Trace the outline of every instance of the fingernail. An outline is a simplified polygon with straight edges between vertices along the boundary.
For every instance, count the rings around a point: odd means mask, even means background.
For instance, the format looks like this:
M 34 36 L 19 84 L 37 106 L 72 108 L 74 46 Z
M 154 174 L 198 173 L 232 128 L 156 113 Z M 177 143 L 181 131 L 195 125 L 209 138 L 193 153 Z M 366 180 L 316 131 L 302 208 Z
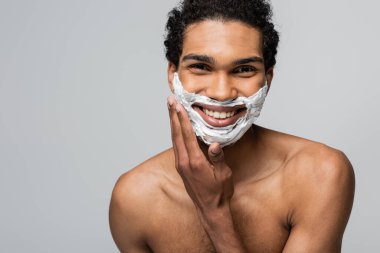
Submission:
M 168 107 L 170 108 L 173 104 L 173 102 L 172 97 L 168 97 L 167 101 L 168 103 Z
M 220 145 L 218 145 L 212 149 L 212 153 L 215 155 L 219 154 L 221 152 L 221 148 Z
M 179 104 L 177 104 L 176 108 L 176 112 L 179 113 L 181 109 Z

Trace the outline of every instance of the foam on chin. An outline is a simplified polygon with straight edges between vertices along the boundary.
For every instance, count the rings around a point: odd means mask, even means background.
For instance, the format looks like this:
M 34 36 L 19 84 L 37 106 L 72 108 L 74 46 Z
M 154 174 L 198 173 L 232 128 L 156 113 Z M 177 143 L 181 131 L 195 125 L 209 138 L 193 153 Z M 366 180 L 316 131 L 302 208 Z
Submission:
M 202 95 L 187 92 L 183 87 L 179 79 L 178 73 L 174 73 L 174 79 L 173 81 L 174 91 L 177 101 L 183 105 L 188 114 L 195 133 L 204 142 L 209 145 L 216 142 L 220 144 L 222 147 L 233 144 L 241 138 L 259 116 L 268 91 L 268 87 L 266 83 L 258 92 L 249 97 L 239 97 L 233 100 L 225 101 L 218 101 Z M 247 109 L 245 115 L 241 117 L 233 124 L 222 127 L 215 127 L 210 125 L 196 112 L 192 106 L 195 103 L 213 106 L 218 106 L 231 107 L 244 105 Z

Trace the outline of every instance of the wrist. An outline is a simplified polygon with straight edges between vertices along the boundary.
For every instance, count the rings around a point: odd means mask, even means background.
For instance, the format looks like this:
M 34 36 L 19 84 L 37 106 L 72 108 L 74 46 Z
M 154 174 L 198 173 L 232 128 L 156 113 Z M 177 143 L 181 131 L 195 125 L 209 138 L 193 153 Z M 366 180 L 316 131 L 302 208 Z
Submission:
M 232 217 L 231 209 L 228 204 L 227 206 L 222 206 L 215 209 L 205 211 L 200 214 L 200 219 L 203 226 L 206 232 L 209 236 L 214 246 L 218 253 L 231 252 L 241 253 L 246 251 L 239 234 L 235 229 Z
M 203 219 L 206 224 L 203 224 L 210 227 L 210 229 L 217 229 L 221 226 L 227 226 L 225 225 L 233 226 L 233 223 L 231 210 L 229 204 L 228 204 L 212 209 L 204 210 L 201 215 Z

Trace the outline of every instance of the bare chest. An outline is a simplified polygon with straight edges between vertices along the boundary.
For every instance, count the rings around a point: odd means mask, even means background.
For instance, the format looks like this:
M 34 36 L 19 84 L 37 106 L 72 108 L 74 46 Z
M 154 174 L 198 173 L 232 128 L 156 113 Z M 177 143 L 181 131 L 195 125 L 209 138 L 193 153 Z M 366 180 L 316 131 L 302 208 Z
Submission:
M 287 210 L 286 200 L 283 199 L 281 192 L 271 190 L 271 187 L 256 188 L 252 187 L 239 191 L 235 191 L 234 197 L 231 203 L 231 209 L 236 231 L 238 232 L 249 252 L 254 252 L 263 253 L 268 252 L 273 253 L 282 251 L 289 236 L 290 230 L 287 224 Z M 173 252 L 196 253 L 206 253 L 215 252 L 211 241 L 203 228 L 191 199 L 178 189 L 177 191 L 167 192 L 168 196 L 168 201 L 162 204 L 155 214 L 154 224 L 152 224 L 149 239 L 149 245 L 154 253 L 169 253 Z

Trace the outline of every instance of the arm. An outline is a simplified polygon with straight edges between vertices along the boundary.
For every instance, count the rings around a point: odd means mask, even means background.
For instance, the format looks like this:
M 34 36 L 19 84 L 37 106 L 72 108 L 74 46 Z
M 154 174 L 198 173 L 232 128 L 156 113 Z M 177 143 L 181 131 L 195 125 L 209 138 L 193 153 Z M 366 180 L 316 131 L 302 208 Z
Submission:
M 293 214 L 291 219 L 293 227 L 283 253 L 299 253 L 303 252 L 314 253 L 340 253 L 343 234 L 350 215 L 353 203 L 355 184 L 355 178 L 352 166 L 344 154 L 336 151 L 330 151 L 329 154 L 324 156 L 324 160 L 322 164 L 308 175 L 312 179 L 305 179 L 306 184 L 299 186 L 301 190 L 297 196 L 300 201 L 296 203 L 297 209 Z
M 246 251 L 242 242 L 234 228 L 229 204 L 234 191 L 232 176 L 232 172 L 224 160 L 223 151 L 218 144 L 212 144 L 208 149 L 207 158 L 199 146 L 186 112 L 182 106 L 176 102 L 174 97 L 170 97 L 168 103 L 171 125 L 173 148 L 175 154 L 176 168 L 183 181 L 185 187 L 196 208 L 200 220 L 214 247 L 218 253 L 244 253 Z
M 138 180 L 139 175 L 134 174 L 130 171 L 120 177 L 113 190 L 109 211 L 109 222 L 112 235 L 115 242 L 121 253 L 151 253 L 145 242 L 145 226 L 144 217 L 148 217 L 145 211 L 148 209 L 142 201 L 140 201 L 147 197 L 142 196 L 141 187 L 134 186 Z
M 246 253 L 248 252 L 243 243 L 241 239 L 239 234 L 235 230 L 231 213 L 231 210 L 229 206 L 225 206 L 213 211 L 203 212 L 198 212 L 198 215 L 205 230 L 209 237 L 212 242 L 216 252 L 221 253 L 225 252 L 232 253 Z

